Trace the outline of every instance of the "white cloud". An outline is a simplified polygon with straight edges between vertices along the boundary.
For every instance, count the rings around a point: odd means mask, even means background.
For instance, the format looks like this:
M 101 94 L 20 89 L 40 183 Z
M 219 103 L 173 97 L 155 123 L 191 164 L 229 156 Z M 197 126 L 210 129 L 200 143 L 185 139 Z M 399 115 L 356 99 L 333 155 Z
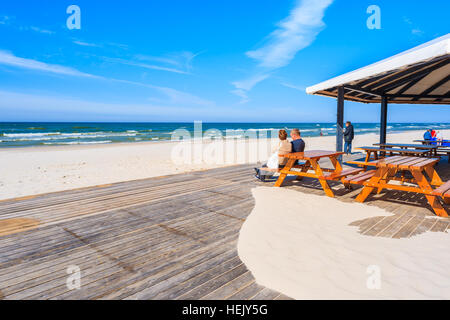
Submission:
M 137 103 L 122 103 L 106 101 L 102 102 L 86 100 L 81 98 L 52 95 L 36 93 L 26 93 L 0 90 L 0 111 L 3 117 L 9 121 L 16 121 L 19 119 L 29 121 L 97 121 L 101 120 L 122 121 L 191 121 L 201 118 L 218 119 L 214 117 L 236 116 L 230 113 L 228 108 L 211 108 L 210 106 L 198 105 L 194 107 L 188 103 L 171 105 L 147 102 Z M 251 116 L 248 112 L 247 117 Z
M 101 45 L 99 45 L 95 44 L 82 41 L 78 40 L 74 40 L 73 43 L 81 46 L 90 47 L 101 47 Z
M 289 16 L 277 24 L 278 28 L 271 33 L 266 39 L 264 45 L 255 50 L 246 52 L 247 56 L 259 62 L 258 67 L 261 71 L 258 72 L 259 76 L 254 76 L 242 81 L 238 81 L 231 83 L 237 88 L 231 92 L 241 97 L 246 97 L 244 101 L 248 101 L 247 94 L 256 84 L 268 78 L 270 72 L 289 64 L 298 52 L 311 44 L 319 33 L 325 26 L 323 20 L 325 10 L 332 4 L 333 0 L 299 0 L 296 7 L 292 10 Z M 267 75 L 264 78 L 261 74 Z
M 31 30 L 37 32 L 50 35 L 53 34 L 55 34 L 55 32 L 48 30 L 33 26 L 29 27 Z
M 5 15 L 1 15 L 0 18 L 0 24 L 5 25 L 6 25 L 10 24 L 11 20 L 11 17 Z
M 270 68 L 279 68 L 287 65 L 295 56 L 297 52 L 310 45 L 315 39 L 317 35 L 325 25 L 322 20 L 326 9 L 332 4 L 333 0 L 301 0 L 298 4 L 291 12 L 289 16 L 278 24 L 278 28 L 269 35 L 266 44 L 260 48 L 253 51 L 246 52 L 248 56 L 260 62 L 260 66 Z
M 103 60 L 109 62 L 124 64 L 143 68 L 147 69 L 163 71 L 181 74 L 188 74 L 188 72 L 181 70 L 169 67 L 154 65 L 138 62 L 132 60 L 128 60 L 116 58 L 102 57 Z
M 247 91 L 246 91 L 242 89 L 235 89 L 230 92 L 236 95 L 241 98 L 241 99 L 240 103 L 242 104 L 247 102 L 250 101 L 250 100 L 247 94 Z
M 99 77 L 90 74 L 84 73 L 73 68 L 53 64 L 49 64 L 35 60 L 18 57 L 11 53 L 7 51 L 0 50 L 0 64 L 1 64 L 18 68 L 32 70 L 40 71 L 50 73 L 82 77 L 98 78 Z
M 248 97 L 247 92 L 251 90 L 255 85 L 262 81 L 266 79 L 271 75 L 269 74 L 258 74 L 240 81 L 231 82 L 236 89 L 231 91 L 231 93 L 232 93 L 242 98 L 240 102 L 241 104 L 250 101 Z
M 213 106 L 214 102 L 203 99 L 194 95 L 171 88 L 158 86 L 134 81 L 103 77 L 90 74 L 79 71 L 73 68 L 57 65 L 44 63 L 39 61 L 18 57 L 9 52 L 0 50 L 0 64 L 28 70 L 33 70 L 47 73 L 63 75 L 69 76 L 84 77 L 113 82 L 126 84 L 134 86 L 138 86 L 152 89 L 165 95 L 166 99 L 154 99 L 160 102 L 169 103 L 180 104 L 184 103 L 190 106 L 194 105 L 201 106 Z
M 157 67 L 159 70 L 163 70 L 175 72 L 176 69 L 180 73 L 190 73 L 193 67 L 192 65 L 194 58 L 198 56 L 198 55 L 202 53 L 195 53 L 188 51 L 183 51 L 181 52 L 173 53 L 160 57 L 144 55 L 136 55 L 135 58 L 136 60 L 145 61 L 151 61 L 160 63 L 161 65 L 156 66 L 154 65 L 149 65 L 153 68 Z
M 241 89 L 247 91 L 251 90 L 255 85 L 269 77 L 269 74 L 259 74 L 240 81 L 236 81 L 232 83 L 236 88 Z
M 411 32 L 413 35 L 423 35 L 424 33 L 425 32 L 417 28 L 414 29 L 412 29 Z
M 295 85 L 285 82 L 280 82 L 281 85 L 286 87 L 300 91 L 305 92 L 306 88 L 306 86 L 301 86 Z

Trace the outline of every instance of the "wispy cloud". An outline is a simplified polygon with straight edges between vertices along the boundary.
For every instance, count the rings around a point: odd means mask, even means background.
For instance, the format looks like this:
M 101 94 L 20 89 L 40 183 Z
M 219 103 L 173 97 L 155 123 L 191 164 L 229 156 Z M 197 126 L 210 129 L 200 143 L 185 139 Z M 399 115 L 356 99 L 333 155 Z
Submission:
M 6 25 L 10 23 L 11 18 L 8 16 L 4 15 L 0 15 L 0 25 Z
M 325 10 L 332 4 L 333 0 L 299 0 L 295 8 L 291 11 L 289 16 L 277 24 L 277 28 L 267 36 L 263 44 L 260 48 L 246 52 L 246 55 L 258 62 L 259 73 L 267 73 L 288 65 L 299 51 L 309 46 L 325 26 L 323 19 Z M 239 88 L 235 85 L 249 80 L 233 82 L 237 90 L 249 91 L 253 86 L 248 89 L 243 88 Z M 242 92 L 234 90 L 233 92 L 242 95 Z M 258 82 L 268 78 L 266 77 Z
M 151 64 L 144 63 L 132 60 L 129 60 L 117 58 L 102 57 L 103 60 L 108 62 L 124 64 L 128 65 L 147 69 L 163 71 L 182 74 L 188 74 L 188 72 L 174 68 L 162 66 Z
M 11 52 L 0 50 L 0 64 L 14 67 L 24 69 L 40 71 L 49 73 L 65 75 L 72 76 L 85 77 L 96 78 L 96 76 L 76 70 L 76 69 L 59 65 L 45 63 L 36 60 L 18 57 L 11 53 Z
M 149 101 L 120 103 L 115 100 L 98 102 L 79 97 L 55 95 L 37 92 L 29 93 L 0 90 L 0 112 L 6 121 L 17 121 L 18 116 L 24 121 L 131 121 L 193 121 L 200 118 L 206 121 L 217 121 L 217 119 L 227 119 L 223 121 L 237 121 L 248 118 L 265 120 L 263 115 L 255 115 L 253 110 L 242 108 L 237 108 L 231 111 L 229 107 L 213 108 L 209 106 L 198 105 L 194 107 L 188 103 L 184 104 L 177 103 L 172 105 L 153 103 Z
M 420 29 L 416 28 L 415 28 L 411 30 L 411 33 L 414 35 L 423 35 L 424 33 L 424 31 Z
M 22 69 L 38 71 L 53 74 L 80 77 L 85 77 L 94 79 L 107 81 L 148 88 L 152 89 L 164 95 L 166 99 L 154 99 L 160 102 L 176 104 L 177 103 L 182 103 L 190 105 L 205 106 L 213 106 L 214 102 L 206 100 L 191 94 L 171 88 L 127 80 L 104 77 L 82 72 L 76 69 L 69 67 L 41 62 L 36 60 L 18 57 L 7 51 L 0 50 L 0 64 Z
M 92 43 L 90 43 L 78 40 L 74 40 L 72 41 L 75 45 L 76 44 L 80 46 L 89 47 L 101 47 L 101 45 Z
M 55 34 L 55 32 L 50 30 L 35 26 L 21 25 L 18 24 L 14 16 L 0 15 L 0 25 L 10 26 L 11 27 L 18 30 L 23 31 L 31 31 L 49 35 Z
M 285 82 L 280 82 L 281 85 L 286 87 L 289 88 L 304 92 L 306 90 L 306 86 L 300 86 Z
M 181 71 L 184 73 L 190 73 L 193 68 L 193 61 L 197 56 L 201 54 L 201 52 L 195 53 L 188 51 L 183 51 L 181 52 L 173 53 L 158 57 L 156 56 L 140 55 L 136 55 L 135 58 L 136 60 L 145 61 L 151 61 L 160 63 L 163 66 L 157 66 L 160 68 L 165 68 L 170 70 L 173 69 Z
M 33 31 L 45 34 L 52 35 L 50 34 L 55 34 L 55 32 L 53 31 L 48 30 L 33 26 L 30 26 L 29 29 Z
M 287 65 L 293 59 L 297 52 L 311 44 L 315 39 L 317 35 L 325 25 L 322 20 L 324 15 L 325 10 L 334 0 L 301 0 L 298 4 L 291 12 L 289 16 L 278 24 L 278 28 L 269 35 L 265 45 L 258 49 L 245 53 L 250 57 L 260 62 L 260 66 L 271 68 L 279 68 Z
M 425 34 L 425 32 L 421 29 L 415 25 L 411 19 L 407 17 L 403 17 L 403 20 L 405 24 L 409 25 L 411 29 L 410 30 L 412 35 L 419 36 L 421 36 Z
M 258 74 L 243 80 L 232 82 L 233 86 L 237 89 L 230 91 L 234 94 L 240 97 L 241 97 L 241 99 L 240 103 L 245 103 L 249 101 L 249 99 L 247 93 L 249 91 L 257 84 L 262 81 L 266 79 L 271 75 L 269 74 Z

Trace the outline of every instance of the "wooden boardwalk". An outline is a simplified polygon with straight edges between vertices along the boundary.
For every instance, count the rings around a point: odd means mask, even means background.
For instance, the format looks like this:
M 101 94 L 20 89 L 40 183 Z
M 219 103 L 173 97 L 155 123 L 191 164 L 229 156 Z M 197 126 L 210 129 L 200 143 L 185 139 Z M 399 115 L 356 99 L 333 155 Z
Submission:
M 0 265 L 0 298 L 7 299 L 288 299 L 281 294 L 257 285 L 252 275 L 238 257 L 236 248 L 239 231 L 243 222 L 252 209 L 254 204 L 250 191 L 254 183 L 249 165 L 128 182 L 92 188 L 50 194 L 13 201 L 0 202 Z M 67 271 L 69 266 L 78 266 L 81 271 L 81 289 L 69 290 L 66 284 L 69 275 Z
M 257 185 L 273 185 L 254 181 L 252 166 L 244 165 L 198 172 L 133 181 L 0 202 L 0 299 L 290 299 L 284 295 L 258 285 L 238 256 L 236 246 L 240 228 L 255 204 L 250 190 Z M 429 231 L 447 231 L 450 219 L 436 218 L 428 206 L 424 196 L 388 191 L 368 199 L 367 205 L 376 205 L 394 213 L 393 217 L 375 217 L 351 223 L 365 236 L 406 237 Z M 286 188 L 323 195 L 320 185 L 316 180 L 306 178 L 302 181 L 286 181 Z M 81 289 L 71 291 L 66 284 L 69 275 L 67 271 L 72 265 L 81 269 Z M 337 197 L 340 201 L 352 201 L 360 189 L 349 192 L 337 183 L 331 183 Z M 443 179 L 450 179 L 449 166 L 443 160 L 439 167 Z

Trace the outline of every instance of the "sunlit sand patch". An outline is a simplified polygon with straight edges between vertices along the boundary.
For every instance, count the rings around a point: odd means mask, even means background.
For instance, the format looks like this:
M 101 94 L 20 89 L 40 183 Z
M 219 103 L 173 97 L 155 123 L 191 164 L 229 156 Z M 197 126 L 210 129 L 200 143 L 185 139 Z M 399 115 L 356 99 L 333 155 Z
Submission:
M 443 232 L 427 232 L 408 238 L 398 239 L 361 235 L 358 226 L 351 226 L 351 222 L 376 217 L 393 217 L 390 213 L 377 207 L 358 203 L 348 203 L 331 198 L 304 193 L 284 188 L 258 187 L 252 191 L 255 198 L 255 207 L 241 229 L 238 245 L 239 256 L 253 274 L 259 284 L 278 291 L 295 299 L 450 299 L 450 279 L 447 275 L 450 265 L 450 236 Z
M 31 230 L 36 228 L 41 224 L 39 220 L 28 218 L 11 218 L 13 219 L 8 219 L 0 220 L 0 237 L 8 235 L 26 231 Z

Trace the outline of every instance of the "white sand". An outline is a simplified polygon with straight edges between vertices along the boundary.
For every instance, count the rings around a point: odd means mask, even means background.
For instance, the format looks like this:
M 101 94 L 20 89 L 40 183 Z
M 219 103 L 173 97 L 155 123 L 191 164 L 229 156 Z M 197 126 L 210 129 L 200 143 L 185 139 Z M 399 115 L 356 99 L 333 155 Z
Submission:
M 71 189 L 145 178 L 212 168 L 235 164 L 243 162 L 236 158 L 230 158 L 225 162 L 214 162 L 198 159 L 192 163 L 174 163 L 171 158 L 172 152 L 177 143 L 149 142 L 130 143 L 103 145 L 48 147 L 14 148 L 0 149 L 0 199 L 5 199 Z M 307 149 L 316 149 L 335 150 L 335 136 L 326 136 L 325 137 L 305 138 Z M 388 136 L 389 141 L 404 142 L 411 142 L 415 139 L 421 139 L 423 131 L 411 131 L 406 133 L 392 134 Z M 373 134 L 355 136 L 354 146 L 370 145 L 378 141 L 378 136 Z M 266 160 L 270 154 L 270 146 L 265 150 L 261 150 L 251 159 L 242 159 L 249 163 Z M 450 137 L 450 130 L 442 131 L 444 137 Z M 235 148 L 236 154 L 241 154 L 240 150 Z M 217 143 L 223 147 L 224 143 Z
M 450 299 L 450 234 L 429 232 L 407 239 L 395 239 L 365 236 L 358 233 L 358 227 L 348 226 L 351 222 L 373 216 L 386 216 L 390 214 L 380 208 L 357 203 L 347 203 L 331 198 L 303 193 L 283 188 L 258 187 L 252 191 L 256 201 L 256 206 L 242 227 L 238 245 L 239 255 L 260 284 L 281 292 L 295 299 Z

